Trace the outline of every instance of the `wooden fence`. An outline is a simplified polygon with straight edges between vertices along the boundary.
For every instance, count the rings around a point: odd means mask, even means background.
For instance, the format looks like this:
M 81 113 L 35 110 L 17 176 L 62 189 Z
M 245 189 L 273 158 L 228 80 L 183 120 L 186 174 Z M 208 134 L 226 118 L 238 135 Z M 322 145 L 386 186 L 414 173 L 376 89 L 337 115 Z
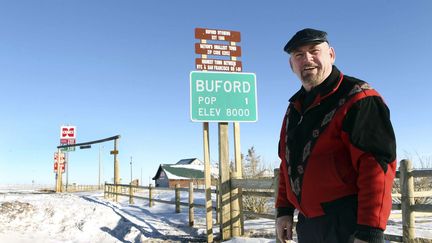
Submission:
M 397 171 L 396 178 L 399 178 L 401 190 L 401 195 L 393 194 L 393 196 L 401 198 L 401 203 L 392 204 L 393 209 L 402 209 L 402 236 L 386 234 L 384 239 L 395 242 L 427 242 L 432 243 L 432 239 L 427 239 L 415 237 L 415 219 L 414 212 L 432 212 L 432 205 L 428 204 L 416 204 L 414 198 L 432 196 L 432 191 L 422 192 L 414 192 L 414 178 L 421 177 L 432 177 L 432 170 L 413 170 L 410 160 L 401 160 L 399 171 Z M 175 202 L 167 201 L 153 198 L 153 191 L 155 188 L 151 186 L 146 187 L 121 184 L 105 184 L 104 193 L 105 198 L 121 196 L 129 197 L 129 202 L 132 203 L 134 198 L 148 200 L 150 207 L 156 202 L 176 205 L 175 210 L 178 214 L 180 211 L 180 206 L 185 206 L 189 207 L 189 225 L 193 226 L 194 218 L 193 211 L 194 207 L 205 208 L 205 205 L 195 204 L 193 201 L 193 191 L 205 192 L 205 189 L 193 189 L 193 185 L 191 181 L 189 188 L 181 188 L 177 185 L 175 189 Z M 238 197 L 242 198 L 243 196 L 264 197 L 277 198 L 278 175 L 279 171 L 276 169 L 274 178 L 240 179 L 231 178 L 231 188 L 238 188 L 239 192 Z M 241 227 L 242 235 L 244 231 L 243 226 L 243 219 L 244 215 L 250 215 L 263 218 L 275 219 L 275 214 L 265 214 L 247 211 L 240 209 Z M 180 201 L 180 191 L 189 191 L 189 199 L 188 203 Z M 135 190 L 148 190 L 148 197 L 134 195 Z M 158 187 L 157 190 L 174 190 L 170 188 L 162 188 Z M 218 205 L 212 209 L 218 211 Z M 218 191 L 212 190 L 212 194 Z
M 124 184 L 113 184 L 105 183 L 104 190 L 104 198 L 113 198 L 116 196 L 122 196 L 129 197 L 129 203 L 134 205 L 134 198 L 138 199 L 147 200 L 149 207 L 153 206 L 155 202 L 167 204 L 175 205 L 175 212 L 180 214 L 180 207 L 185 206 L 189 208 L 189 226 L 194 226 L 194 208 L 204 208 L 207 206 L 204 204 L 200 204 L 194 203 L 194 192 L 200 192 L 205 193 L 205 189 L 194 189 L 193 182 L 189 182 L 189 188 L 181 188 L 179 184 L 176 185 L 174 189 L 170 188 L 157 187 L 157 189 L 150 184 L 147 188 L 147 186 L 139 186 Z M 154 190 L 163 191 L 174 191 L 175 195 L 175 200 L 171 201 L 163 200 L 154 198 Z M 182 202 L 180 199 L 180 191 L 184 191 L 188 192 L 189 196 L 188 202 Z M 135 193 L 140 190 L 148 190 L 148 196 L 139 196 Z M 217 205 L 213 206 L 213 210 L 217 210 Z M 216 193 L 216 191 L 212 189 L 212 193 Z
M 432 242 L 432 240 L 424 239 L 415 237 L 415 217 L 414 212 L 432 212 L 432 204 L 416 204 L 414 199 L 418 196 L 415 194 L 414 178 L 419 177 L 432 177 L 432 170 L 413 170 L 412 164 L 410 160 L 403 160 L 400 162 L 399 175 L 401 191 L 401 201 L 403 236 L 403 242 Z M 421 196 L 432 196 L 432 190 L 427 192 L 423 192 Z

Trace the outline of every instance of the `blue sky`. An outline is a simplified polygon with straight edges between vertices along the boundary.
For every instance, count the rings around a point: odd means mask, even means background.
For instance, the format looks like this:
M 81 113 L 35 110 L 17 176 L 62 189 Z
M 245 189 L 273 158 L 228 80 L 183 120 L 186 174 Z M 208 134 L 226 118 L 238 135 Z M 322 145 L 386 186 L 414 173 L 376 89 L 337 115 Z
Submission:
M 420 156 L 427 159 L 431 156 L 431 110 L 430 106 L 432 41 L 432 2 L 425 0 L 412 2 L 402 1 L 306 1 L 166 1 L 122 1 L 100 0 L 90 1 L 43 0 L 37 1 L 0 1 L 0 113 L 0 184 L 19 183 L 54 184 L 53 155 L 59 142 L 60 125 L 68 124 L 77 126 L 77 142 L 91 141 L 120 134 L 119 150 L 120 172 L 124 183 L 130 179 L 129 157 L 133 156 L 133 174 L 147 184 L 161 163 L 174 163 L 181 159 L 196 157 L 202 160 L 202 124 L 189 121 L 189 74 L 198 55 L 194 53 L 194 29 L 198 27 L 241 31 L 243 72 L 256 73 L 257 83 L 259 120 L 255 123 L 241 123 L 241 143 L 243 154 L 253 145 L 266 164 L 274 167 L 278 166 L 277 145 L 281 122 L 289 97 L 300 87 L 300 83 L 288 66 L 288 56 L 281 50 L 288 39 L 299 29 L 310 27 L 328 31 L 330 43 L 336 50 L 336 65 L 344 73 L 367 81 L 382 94 L 391 110 L 391 117 L 398 142 L 398 160 L 409 157 L 415 160 Z M 69 183 L 97 184 L 99 144 L 91 148 L 70 153 Z M 113 142 L 102 144 L 103 181 L 109 181 L 113 176 L 113 159 L 109 152 L 113 147 Z M 218 161 L 217 124 L 210 124 L 211 162 Z

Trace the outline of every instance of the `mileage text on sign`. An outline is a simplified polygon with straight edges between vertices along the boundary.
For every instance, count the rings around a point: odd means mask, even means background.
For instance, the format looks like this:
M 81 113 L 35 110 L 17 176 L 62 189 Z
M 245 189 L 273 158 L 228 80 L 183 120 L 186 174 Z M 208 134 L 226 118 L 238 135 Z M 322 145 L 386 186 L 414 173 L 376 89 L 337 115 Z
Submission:
M 257 121 L 256 82 L 255 74 L 251 73 L 238 73 L 216 72 L 205 72 L 193 71 L 190 75 L 190 86 L 191 92 L 190 101 L 190 105 L 191 120 L 198 122 L 253 122 Z

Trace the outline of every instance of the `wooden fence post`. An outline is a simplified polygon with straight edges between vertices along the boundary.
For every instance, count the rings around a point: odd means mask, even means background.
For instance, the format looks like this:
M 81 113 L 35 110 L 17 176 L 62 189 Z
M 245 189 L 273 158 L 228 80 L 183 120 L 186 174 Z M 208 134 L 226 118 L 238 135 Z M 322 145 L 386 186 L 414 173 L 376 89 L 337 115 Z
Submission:
M 181 185 L 177 184 L 175 186 L 175 211 L 176 213 L 180 213 L 180 189 L 179 191 L 180 186 Z
M 152 184 L 149 184 L 149 207 L 152 207 L 153 206 L 152 195 Z
M 132 183 L 131 181 L 129 188 L 129 204 L 134 204 L 133 195 L 133 190 Z
M 412 242 L 415 237 L 415 218 L 414 213 L 411 208 L 412 205 L 414 205 L 414 182 L 412 174 L 412 164 L 410 160 L 402 160 L 400 163 L 400 173 L 401 195 L 402 221 L 403 229 L 403 242 Z
M 279 169 L 274 169 L 274 180 L 273 184 L 274 192 L 274 201 L 276 202 L 278 197 L 278 193 L 279 177 Z M 277 229 L 275 229 L 276 243 L 281 243 L 281 242 L 278 237 L 277 233 Z M 277 212 L 275 209 L 275 222 L 277 218 Z
M 239 218 L 240 216 L 241 232 L 241 236 L 245 235 L 244 234 L 244 216 L 243 212 L 244 208 L 243 205 L 243 201 L 242 190 L 244 190 L 240 187 L 238 190 L 239 202 L 240 211 Z
M 220 223 L 220 197 L 219 193 L 220 195 L 220 189 L 219 182 L 218 180 L 216 187 L 216 222 L 217 224 Z
M 191 228 L 194 224 L 194 194 L 193 196 L 194 191 L 193 187 L 193 183 L 191 180 L 189 183 L 189 225 Z
M 105 196 L 107 196 L 106 192 L 107 190 L 107 186 L 105 182 L 104 187 L 104 199 L 108 198 Z
M 231 215 L 232 235 L 233 237 L 237 237 L 241 235 L 241 230 L 240 211 L 239 192 L 238 187 L 233 187 L 231 184 L 231 196 L 230 194 L 231 200 Z M 235 172 L 231 172 L 231 179 L 238 179 L 238 175 L 236 170 Z

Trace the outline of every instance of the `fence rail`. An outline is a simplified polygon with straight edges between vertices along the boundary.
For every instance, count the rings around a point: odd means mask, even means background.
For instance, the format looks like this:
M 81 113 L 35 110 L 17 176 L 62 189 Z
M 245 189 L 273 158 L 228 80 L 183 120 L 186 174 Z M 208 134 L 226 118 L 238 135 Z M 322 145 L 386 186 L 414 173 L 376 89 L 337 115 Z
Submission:
M 123 184 L 113 184 L 105 183 L 104 188 L 104 197 L 109 198 L 112 196 L 120 196 L 129 197 L 129 203 L 134 204 L 134 199 L 148 200 L 149 204 L 149 208 L 153 206 L 155 202 L 166 204 L 175 205 L 175 212 L 180 214 L 180 206 L 189 207 L 189 225 L 193 227 L 194 221 L 194 215 L 193 208 L 206 208 L 206 204 L 198 204 L 193 202 L 193 192 L 198 192 L 205 193 L 205 189 L 193 189 L 193 185 L 191 181 L 190 188 L 180 188 L 179 185 L 176 185 L 175 189 L 169 188 L 163 188 L 159 187 L 157 188 L 150 186 L 139 186 Z M 174 190 L 175 194 L 175 200 L 173 201 L 163 200 L 154 198 L 153 194 L 155 190 L 158 191 L 170 191 Z M 182 191 L 187 192 L 192 195 L 189 196 L 189 202 L 184 202 L 180 201 L 180 192 Z M 135 195 L 138 189 L 144 190 L 148 190 L 148 197 Z M 217 210 L 217 206 L 213 206 L 212 209 Z M 212 189 L 211 193 L 216 193 L 216 191 Z
M 68 185 L 66 188 L 66 185 L 63 185 L 63 191 L 68 192 L 76 192 L 93 191 L 102 190 L 102 186 L 94 185 L 83 185 L 71 184 L 73 185 Z
M 415 220 L 414 212 L 432 212 L 432 205 L 428 204 L 416 204 L 413 198 L 432 196 L 432 191 L 414 191 L 414 177 L 432 177 L 432 170 L 413 170 L 410 160 L 401 160 L 400 167 L 395 176 L 400 179 L 401 194 L 392 194 L 392 197 L 401 198 L 401 203 L 393 203 L 392 209 L 402 210 L 402 236 L 397 235 L 385 234 L 385 239 L 390 241 L 399 242 L 427 242 L 432 243 L 431 239 L 415 238 Z M 197 204 L 193 203 L 193 195 L 189 197 L 189 202 L 181 202 L 179 191 L 188 191 L 189 193 L 198 192 L 206 193 L 204 189 L 199 189 L 181 188 L 177 185 L 175 189 L 169 188 L 155 188 L 151 186 L 137 186 L 125 184 L 111 184 L 105 183 L 104 192 L 105 198 L 114 195 L 129 197 L 132 203 L 134 198 L 148 200 L 150 208 L 154 202 L 176 205 L 176 212 L 180 212 L 180 206 L 184 206 L 189 207 L 189 224 L 193 226 L 193 207 L 205 208 L 205 205 Z M 269 178 L 239 179 L 231 178 L 231 188 L 237 188 L 241 189 L 240 197 L 244 196 L 276 198 L 278 182 L 278 169 L 276 169 L 274 178 Z M 175 191 L 175 201 L 170 201 L 156 199 L 152 196 L 154 190 L 167 191 Z M 247 215 L 270 219 L 275 219 L 275 214 L 266 214 L 247 211 L 240 209 L 241 215 Z M 141 190 L 149 190 L 149 197 L 134 195 L 134 191 Z M 217 193 L 217 190 L 212 190 L 211 193 Z M 218 207 L 213 207 L 214 210 L 218 210 Z M 189 187 L 194 187 L 191 183 Z M 120 187 L 122 192 L 118 191 Z

